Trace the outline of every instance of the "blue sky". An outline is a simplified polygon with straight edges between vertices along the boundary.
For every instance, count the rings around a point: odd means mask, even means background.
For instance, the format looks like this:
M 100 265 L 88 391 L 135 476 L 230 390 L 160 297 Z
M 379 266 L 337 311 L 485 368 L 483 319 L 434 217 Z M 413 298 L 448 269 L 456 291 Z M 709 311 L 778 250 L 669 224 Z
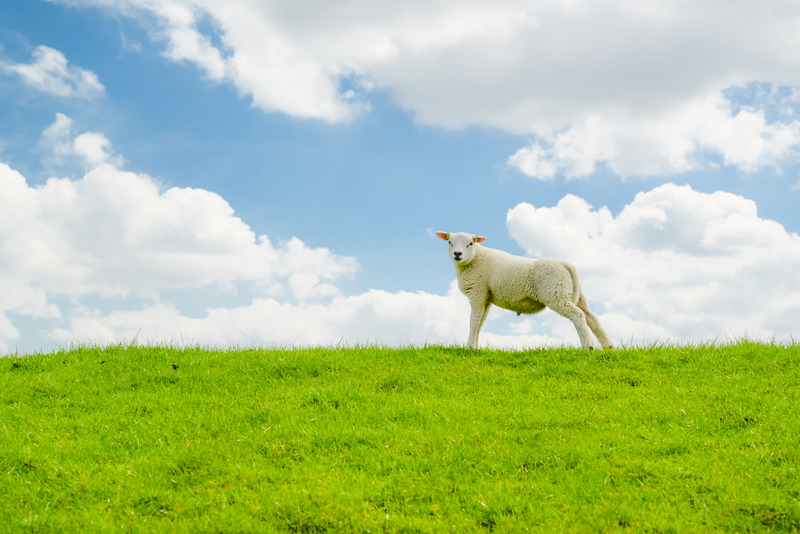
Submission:
M 588 297 L 613 339 L 624 343 L 693 342 L 743 336 L 796 340 L 800 321 L 800 185 L 800 41 L 796 38 L 800 9 L 794 2 L 645 2 L 396 2 L 55 0 L 0 3 L 0 298 L 0 352 L 24 353 L 74 344 L 132 342 L 252 346 L 358 343 L 462 343 L 467 337 L 467 303 L 453 285 L 454 272 L 435 230 L 476 232 L 489 237 L 485 244 L 521 255 L 559 257 L 577 264 Z M 526 318 L 495 310 L 484 328 L 482 343 L 503 348 L 578 343 L 572 324 L 549 311 Z

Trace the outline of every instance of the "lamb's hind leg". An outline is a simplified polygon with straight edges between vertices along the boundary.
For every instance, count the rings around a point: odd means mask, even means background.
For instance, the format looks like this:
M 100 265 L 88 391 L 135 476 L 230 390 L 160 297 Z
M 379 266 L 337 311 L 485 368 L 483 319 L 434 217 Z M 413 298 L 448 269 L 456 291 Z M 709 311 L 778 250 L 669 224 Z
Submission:
M 587 350 L 592 350 L 594 347 L 591 332 L 587 324 L 586 315 L 582 309 L 572 302 L 560 302 L 547 305 L 552 309 L 561 315 L 571 320 L 575 327 L 581 342 L 582 347 Z
M 597 316 L 589 309 L 588 303 L 584 295 L 581 295 L 577 305 L 584 313 L 586 322 L 589 327 L 603 347 L 607 349 L 611 349 L 615 347 L 602 327 Z

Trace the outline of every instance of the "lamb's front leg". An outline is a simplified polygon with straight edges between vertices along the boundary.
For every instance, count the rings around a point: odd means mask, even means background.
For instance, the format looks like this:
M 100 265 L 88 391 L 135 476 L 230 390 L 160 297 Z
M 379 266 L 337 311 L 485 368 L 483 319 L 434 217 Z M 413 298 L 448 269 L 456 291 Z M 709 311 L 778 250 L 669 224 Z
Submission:
M 467 347 L 474 349 L 478 349 L 478 337 L 491 305 L 490 303 L 479 302 L 471 302 L 470 331 Z

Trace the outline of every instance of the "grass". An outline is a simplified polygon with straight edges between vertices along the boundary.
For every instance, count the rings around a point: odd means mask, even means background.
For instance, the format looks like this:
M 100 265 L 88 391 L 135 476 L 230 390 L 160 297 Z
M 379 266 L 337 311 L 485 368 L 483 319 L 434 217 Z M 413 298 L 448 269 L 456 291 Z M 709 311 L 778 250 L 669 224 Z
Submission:
M 196 531 L 201 532 L 471 532 L 478 531 L 609 532 L 800 531 L 800 347 L 742 342 L 723 346 L 624 348 L 607 353 L 557 349 L 510 352 L 437 347 L 394 349 L 373 347 L 287 350 L 221 350 L 138 347 L 86 348 L 0 360 L 0 532 Z

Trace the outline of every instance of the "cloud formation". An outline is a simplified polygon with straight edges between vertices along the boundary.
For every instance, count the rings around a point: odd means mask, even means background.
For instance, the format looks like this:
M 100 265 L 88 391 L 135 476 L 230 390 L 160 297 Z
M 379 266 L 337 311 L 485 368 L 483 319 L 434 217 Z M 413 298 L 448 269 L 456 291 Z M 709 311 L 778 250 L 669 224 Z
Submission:
M 46 93 L 61 97 L 70 97 L 86 99 L 91 99 L 102 95 L 105 89 L 98 79 L 97 75 L 90 71 L 74 65 L 70 65 L 64 55 L 55 49 L 42 45 L 36 48 L 32 54 L 32 62 L 28 64 L 20 63 L 12 63 L 1 65 L 6 71 L 15 73 L 21 77 L 25 84 Z
M 788 158 L 797 156 L 800 143 L 800 120 L 767 121 L 764 109 L 747 106 L 734 111 L 732 103 L 719 92 L 686 103 L 660 116 L 632 115 L 627 111 L 590 116 L 564 130 L 546 134 L 511 156 L 507 162 L 525 174 L 543 180 L 553 179 L 557 174 L 572 178 L 591 175 L 600 163 L 607 164 L 612 171 L 621 176 L 645 176 L 674 174 L 703 168 L 708 165 L 699 154 L 708 153 L 718 157 L 724 165 L 736 167 L 746 172 L 754 172 L 765 166 L 777 167 Z M 786 99 L 789 105 L 795 106 L 797 101 L 791 96 Z
M 689 186 L 667 184 L 640 194 L 615 217 L 607 208 L 594 209 L 581 198 L 569 194 L 555 206 L 538 208 L 523 202 L 507 212 L 507 225 L 512 236 L 528 254 L 538 257 L 552 256 L 565 259 L 579 266 L 590 303 L 601 308 L 606 329 L 625 340 L 642 341 L 658 339 L 664 341 L 690 340 L 706 341 L 717 336 L 722 338 L 747 336 L 784 339 L 794 334 L 800 319 L 800 235 L 787 232 L 778 222 L 759 218 L 754 201 L 721 191 L 710 194 L 696 192 Z
M 201 318 L 187 316 L 171 303 L 154 303 L 137 310 L 118 311 L 102 314 L 90 309 L 78 309 L 69 315 L 67 326 L 52 331 L 51 338 L 59 343 L 112 342 L 168 343 L 177 345 L 250 346 L 322 346 L 364 344 L 377 344 L 394 346 L 421 345 L 427 342 L 457 343 L 468 320 L 468 308 L 461 300 L 456 288 L 451 288 L 451 293 L 445 296 L 400 291 L 396 293 L 374 290 L 354 296 L 338 296 L 328 302 L 306 303 L 290 303 L 274 298 L 257 298 L 247 305 L 235 307 L 209 307 Z
M 781 88 L 800 88 L 799 32 L 800 6 L 791 0 L 761 2 L 705 0 L 682 3 L 660 0 L 636 3 L 625 0 L 553 2 L 534 0 L 436 0 L 315 2 L 226 0 L 61 0 L 74 5 L 103 6 L 140 20 L 157 40 L 164 41 L 166 58 L 197 65 L 208 79 L 231 83 L 260 109 L 333 122 L 348 121 L 369 109 L 370 91 L 386 90 L 421 123 L 447 128 L 481 125 L 531 137 L 531 143 L 510 157 L 509 164 L 534 178 L 549 179 L 558 173 L 571 177 L 588 175 L 601 163 L 621 175 L 659 175 L 698 168 L 711 152 L 724 164 L 750 171 L 796 155 L 800 126 L 795 115 L 766 120 L 763 106 L 735 109 L 729 91 L 755 82 Z
M 321 296 L 334 297 L 340 293 L 331 283 L 339 278 L 352 276 L 359 266 L 354 258 L 336 255 L 326 248 L 310 248 L 296 237 L 276 245 L 265 235 L 256 235 L 219 195 L 197 188 L 165 188 L 149 176 L 121 170 L 113 164 L 122 160 L 110 156 L 110 142 L 100 133 L 87 132 L 70 139 L 70 118 L 60 114 L 44 135 L 63 157 L 81 157 L 89 169 L 80 179 L 52 178 L 39 187 L 31 187 L 20 173 L 0 162 L 0 233 L 5 236 L 0 245 L 0 267 L 4 298 L 0 304 L 0 316 L 9 311 L 37 317 L 62 317 L 62 312 L 53 300 L 64 296 L 78 302 L 88 297 L 111 298 L 138 297 L 157 301 L 165 290 L 196 290 L 209 285 L 230 293 L 237 283 L 248 283 L 260 295 L 279 295 L 288 301 L 304 301 Z M 19 334 L 5 315 L 0 323 L 0 338 L 13 339 Z

